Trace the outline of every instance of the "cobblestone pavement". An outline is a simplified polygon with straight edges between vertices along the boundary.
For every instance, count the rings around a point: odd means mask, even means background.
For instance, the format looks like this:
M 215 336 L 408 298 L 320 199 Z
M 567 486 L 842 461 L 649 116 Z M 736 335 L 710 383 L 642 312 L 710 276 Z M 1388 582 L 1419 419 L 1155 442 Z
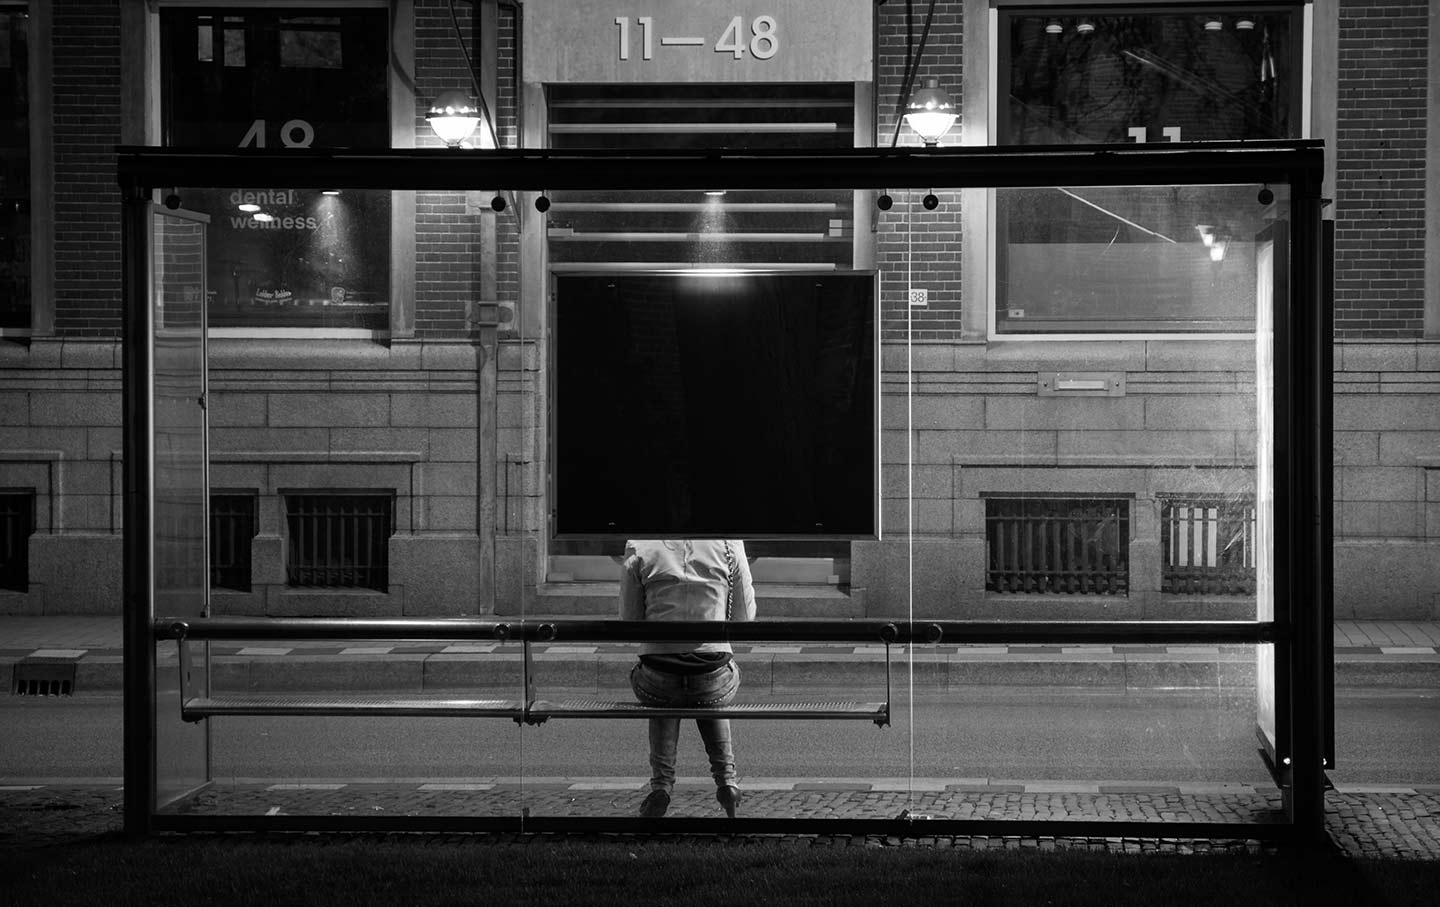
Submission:
M 1156 821 L 1156 837 L 1060 837 L 1038 836 L 976 837 L 941 835 L 904 838 L 849 834 L 796 836 L 819 846 L 937 846 L 970 849 L 1002 848 L 1083 849 L 1122 853 L 1272 852 L 1277 846 L 1244 837 L 1247 824 L 1280 820 L 1279 792 L 1261 789 L 1236 793 L 1188 794 L 1165 792 L 1098 793 L 955 789 L 917 792 L 913 799 L 907 791 L 774 785 L 748 788 L 741 809 L 753 817 L 894 818 L 901 810 L 941 818 L 1048 819 L 1076 818 Z M 581 786 L 584 782 L 521 785 L 498 782 L 463 785 L 239 785 L 213 788 L 185 802 L 177 812 L 195 815 L 344 815 L 388 813 L 418 816 L 516 816 L 524 806 L 532 816 L 629 816 L 641 798 L 635 783 Z M 1327 796 L 1327 827 L 1336 848 L 1351 856 L 1440 860 L 1440 792 L 1331 792 Z M 119 835 L 122 828 L 122 790 L 115 786 L 18 785 L 0 788 L 0 854 Z M 1163 837 L 1164 821 L 1236 822 L 1236 838 L 1204 840 Z M 704 784 L 678 785 L 670 816 L 714 816 L 717 808 Z M 428 835 L 426 840 L 507 843 L 535 840 L 535 836 L 514 834 Z

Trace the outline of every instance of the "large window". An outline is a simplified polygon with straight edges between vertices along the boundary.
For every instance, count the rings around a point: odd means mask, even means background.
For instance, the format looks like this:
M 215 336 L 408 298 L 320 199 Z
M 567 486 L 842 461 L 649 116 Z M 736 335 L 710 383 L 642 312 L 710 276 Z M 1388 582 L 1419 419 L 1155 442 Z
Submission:
M 0 328 L 31 328 L 31 264 L 32 260 L 29 48 L 28 44 L 29 16 L 24 6 L 0 3 Z
M 239 148 L 386 148 L 391 137 L 388 98 L 388 19 L 385 9 L 285 8 L 254 9 L 221 7 L 162 9 L 163 139 L 168 146 Z M 211 327 L 357 328 L 381 331 L 389 327 L 391 194 L 385 191 L 249 189 L 187 191 L 182 203 L 210 215 L 209 320 Z
M 1225 6 L 1208 7 L 1113 6 L 1009 8 L 998 11 L 996 143 L 1024 145 L 1284 139 L 1301 137 L 1301 23 L 1299 6 Z M 1254 330 L 1254 236 L 1276 216 L 1275 202 L 1259 201 L 1252 187 L 1210 187 L 1118 190 L 1067 186 L 996 192 L 995 330 L 996 334 L 1137 333 L 1225 334 Z

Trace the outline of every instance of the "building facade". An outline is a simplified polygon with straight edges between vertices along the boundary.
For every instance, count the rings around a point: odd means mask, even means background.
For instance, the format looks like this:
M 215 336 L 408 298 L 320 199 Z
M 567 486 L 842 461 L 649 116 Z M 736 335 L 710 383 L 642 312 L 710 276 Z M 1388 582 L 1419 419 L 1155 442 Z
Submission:
M 1209 283 L 1202 298 L 1178 279 L 1165 296 L 1083 278 L 1071 254 L 1154 257 L 1157 235 L 1189 254 L 1230 244 L 1230 262 L 1254 266 L 1254 223 L 1122 219 L 1096 194 L 1070 189 L 1031 196 L 936 188 L 937 204 L 901 228 L 874 213 L 883 187 L 720 200 L 732 227 L 703 226 L 707 201 L 554 191 L 540 214 L 534 193 L 173 189 L 183 207 L 207 214 L 212 599 L 215 613 L 289 615 L 612 614 L 619 541 L 556 531 L 554 462 L 558 298 L 587 275 L 639 275 L 719 263 L 733 269 L 874 274 L 878 295 L 878 538 L 753 539 L 758 593 L 772 615 L 847 616 L 1230 618 L 1254 615 L 1254 289 Z M 1335 605 L 1337 617 L 1416 619 L 1440 614 L 1440 201 L 1427 189 L 1440 168 L 1437 15 L 1428 3 L 1068 4 L 947 0 L 909 5 L 868 0 L 701 3 L 400 0 L 245 4 L 61 0 L 0 5 L 0 77 L 6 81 L 0 355 L 0 613 L 118 613 L 121 600 L 120 225 L 115 146 L 314 148 L 440 147 L 425 112 L 448 89 L 485 99 L 475 146 L 514 148 L 835 148 L 922 144 L 900 117 L 902 101 L 932 78 L 958 101 L 959 119 L 940 143 L 978 146 L 1317 138 L 1327 147 L 1326 217 L 1333 226 L 1333 300 L 1335 328 Z

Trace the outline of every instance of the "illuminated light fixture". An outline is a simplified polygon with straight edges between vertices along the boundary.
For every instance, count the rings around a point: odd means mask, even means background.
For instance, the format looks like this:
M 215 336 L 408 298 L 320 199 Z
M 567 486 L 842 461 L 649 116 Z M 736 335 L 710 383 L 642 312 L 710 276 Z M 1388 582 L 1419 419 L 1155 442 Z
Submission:
M 1218 15 L 1212 15 L 1205 20 L 1204 27 L 1205 31 L 1220 31 L 1223 27 L 1223 23 L 1221 19 Z
M 1050 18 L 1045 25 L 1045 33 L 1049 35 L 1059 35 L 1063 33 L 1063 27 L 1059 20 L 1055 18 Z
M 1208 248 L 1212 246 L 1215 240 L 1214 226 L 1206 224 L 1201 224 L 1196 226 L 1196 230 L 1200 235 L 1203 245 Z
M 1076 26 L 1077 33 L 1084 34 L 1090 34 L 1094 32 L 1095 28 L 1093 21 L 1087 18 L 1081 18 Z
M 340 190 L 327 189 L 322 191 L 322 195 L 329 196 L 337 196 L 341 194 Z
M 937 78 L 927 78 L 923 87 L 914 92 L 909 100 L 904 117 L 906 121 L 928 146 L 934 146 L 952 126 L 958 115 L 955 105 L 948 93 L 941 89 Z
M 264 212 L 258 211 L 252 214 L 253 220 L 264 223 L 265 222 L 271 222 L 275 220 L 274 215 Z
M 708 190 L 704 193 L 707 197 L 716 198 L 722 197 L 726 195 L 726 190 Z
M 450 147 L 460 147 L 474 132 L 480 121 L 480 112 L 474 101 L 462 91 L 452 89 L 441 93 L 428 110 L 426 118 L 435 134 Z
M 243 203 L 236 206 L 240 212 L 251 213 L 260 212 L 261 208 L 258 204 L 250 203 Z
M 1215 237 L 1213 241 L 1209 246 L 1210 252 L 1210 257 L 1213 262 L 1219 262 L 1223 261 L 1229 242 L 1228 237 Z
M 1237 19 L 1235 25 L 1237 30 L 1247 31 L 1255 29 L 1255 21 L 1253 17 L 1249 15 L 1240 15 Z

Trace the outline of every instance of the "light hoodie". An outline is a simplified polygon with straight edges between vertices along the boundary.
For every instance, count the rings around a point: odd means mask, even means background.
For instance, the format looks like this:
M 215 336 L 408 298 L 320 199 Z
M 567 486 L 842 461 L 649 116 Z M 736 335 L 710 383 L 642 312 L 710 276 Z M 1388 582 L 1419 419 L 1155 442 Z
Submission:
M 734 579 L 730 620 L 753 621 L 756 611 L 752 581 L 743 541 L 718 539 L 628 540 L 621 569 L 619 617 L 625 620 L 725 620 L 727 594 Z M 730 644 L 723 642 L 642 642 L 640 655 L 693 652 L 732 652 Z M 732 555 L 727 562 L 726 544 Z

